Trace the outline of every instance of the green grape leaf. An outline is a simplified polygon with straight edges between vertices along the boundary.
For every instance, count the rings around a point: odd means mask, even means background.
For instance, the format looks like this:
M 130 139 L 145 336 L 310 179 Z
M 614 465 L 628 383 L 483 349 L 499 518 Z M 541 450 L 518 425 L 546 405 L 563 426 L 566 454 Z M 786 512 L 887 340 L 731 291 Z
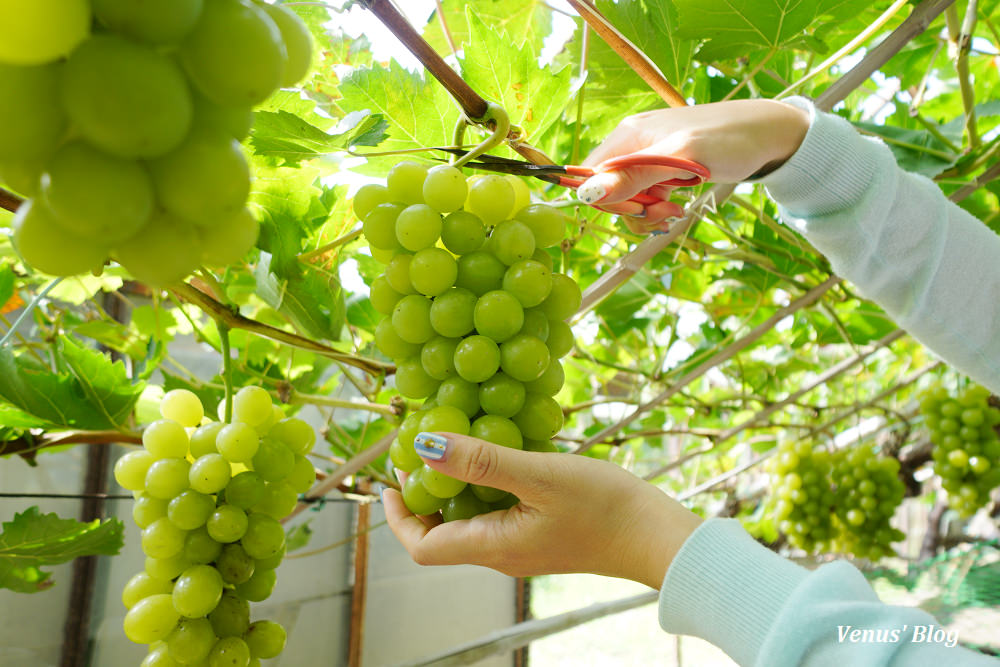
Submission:
M 860 0 L 674 0 L 678 12 L 679 22 L 678 36 L 683 39 L 706 40 L 697 56 L 704 62 L 736 58 L 764 48 L 776 49 L 800 37 L 817 17 L 824 16 L 845 19 L 859 6 Z
M 608 20 L 653 61 L 671 84 L 680 90 L 685 84 L 696 45 L 695 41 L 679 38 L 677 32 L 679 27 L 677 10 L 672 0 L 643 0 L 621 3 L 610 0 L 598 0 L 597 7 Z
M 366 110 L 349 113 L 328 133 L 293 113 L 283 110 L 257 112 L 250 144 L 257 155 L 281 158 L 290 167 L 302 161 L 335 152 L 347 150 L 357 146 L 375 146 L 385 139 L 388 124 L 380 114 L 372 114 Z
M 468 9 L 470 39 L 460 60 L 462 76 L 470 86 L 486 99 L 497 102 L 506 109 L 512 123 L 525 129 L 526 140 L 530 142 L 533 136 L 541 135 L 560 118 L 574 92 L 570 69 L 567 65 L 555 72 L 548 66 L 539 68 L 537 52 L 528 45 L 514 47 L 510 36 L 491 27 Z
M 339 340 L 345 319 L 345 308 L 343 291 L 336 277 L 316 270 L 300 270 L 290 273 L 279 273 L 272 270 L 271 256 L 262 252 L 255 271 L 257 282 L 257 295 L 269 305 L 287 317 L 299 331 L 313 338 L 325 340 Z
M 457 106 L 443 87 L 434 80 L 426 80 L 391 60 L 387 68 L 379 65 L 356 69 L 343 77 L 338 90 L 343 99 L 338 102 L 344 109 L 353 110 L 367 109 L 383 118 L 388 125 L 388 138 L 379 145 L 385 150 L 405 149 L 417 146 L 447 145 L 451 143 L 454 128 L 459 115 Z
M 94 410 L 106 419 L 109 426 L 118 427 L 124 425 L 145 385 L 141 382 L 133 384 L 129 379 L 126 368 L 121 361 L 112 362 L 108 355 L 86 347 L 76 342 L 68 336 L 59 337 L 57 345 L 59 353 L 58 361 L 61 368 L 70 373 Z
M 507 34 L 516 46 L 527 44 L 536 52 L 540 51 L 546 37 L 551 30 L 552 21 L 551 10 L 540 0 L 473 0 L 466 2 L 444 2 L 443 17 L 455 46 L 460 49 L 470 41 L 470 28 L 466 7 L 487 24 Z M 440 53 L 451 53 L 451 48 L 443 32 L 440 16 L 435 12 L 425 28 L 422 36 Z
M 946 144 L 926 130 L 911 130 L 888 125 L 877 125 L 872 123 L 856 122 L 855 127 L 880 138 L 884 141 L 895 157 L 898 165 L 904 170 L 929 177 L 933 177 L 956 163 L 960 156 L 952 154 Z
M 6 348 L 0 349 L 0 397 L 18 410 L 55 427 L 96 430 L 116 428 L 122 424 L 137 399 L 142 387 L 130 383 L 120 362 L 114 364 L 104 355 L 84 348 L 67 337 L 62 337 L 57 345 L 59 372 L 54 372 L 27 355 L 16 355 Z
M 374 332 L 376 326 L 384 317 L 374 309 L 369 298 L 365 296 L 356 295 L 352 297 L 347 301 L 346 312 L 347 322 L 351 325 L 370 332 Z
M 96 520 L 84 523 L 71 519 L 64 519 L 53 513 L 42 515 L 34 505 L 2 525 L 3 531 L 0 535 L 0 587 L 24 593 L 39 592 L 52 586 L 51 573 L 43 571 L 42 567 L 60 564 L 81 556 L 118 554 L 123 544 L 123 523 L 117 519 Z
M 0 312 L 2 312 L 4 307 L 15 294 L 15 275 L 10 264 L 5 263 L 0 268 Z
M 287 531 L 286 538 L 286 551 L 290 552 L 307 546 L 314 532 L 310 526 L 311 518 L 303 522 L 292 527 Z

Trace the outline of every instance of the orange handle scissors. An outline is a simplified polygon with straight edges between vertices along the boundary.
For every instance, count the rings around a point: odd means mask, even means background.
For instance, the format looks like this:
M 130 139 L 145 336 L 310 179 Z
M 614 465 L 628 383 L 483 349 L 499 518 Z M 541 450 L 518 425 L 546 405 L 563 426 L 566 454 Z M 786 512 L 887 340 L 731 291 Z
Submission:
M 689 172 L 691 177 L 667 179 L 657 184 L 678 187 L 690 187 L 699 185 L 710 179 L 710 170 L 698 162 L 677 157 L 633 153 L 609 159 L 594 167 L 570 165 L 538 165 L 528 162 L 485 154 L 463 165 L 475 169 L 534 177 L 574 189 L 578 188 L 587 179 L 599 173 L 624 169 L 632 167 L 661 166 Z M 663 200 L 641 191 L 628 200 L 647 206 Z M 466 153 L 460 149 L 440 148 L 440 150 L 462 155 Z

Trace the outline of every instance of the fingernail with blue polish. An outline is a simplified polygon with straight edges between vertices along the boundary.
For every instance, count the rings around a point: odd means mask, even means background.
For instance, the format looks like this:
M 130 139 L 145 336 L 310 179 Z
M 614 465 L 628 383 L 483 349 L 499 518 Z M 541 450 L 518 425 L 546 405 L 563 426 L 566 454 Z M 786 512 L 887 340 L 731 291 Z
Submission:
M 434 461 L 444 460 L 447 452 L 448 442 L 446 438 L 435 433 L 421 432 L 414 439 L 414 448 L 417 454 L 423 458 Z

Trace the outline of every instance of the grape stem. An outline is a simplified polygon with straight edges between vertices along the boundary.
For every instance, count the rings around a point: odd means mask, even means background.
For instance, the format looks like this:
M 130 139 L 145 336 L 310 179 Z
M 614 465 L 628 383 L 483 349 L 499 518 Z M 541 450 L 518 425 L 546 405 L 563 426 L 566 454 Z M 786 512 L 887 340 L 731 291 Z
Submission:
M 0 187 L 0 208 L 4 209 L 11 212 L 16 213 L 20 206 L 24 200 L 13 193 Z
M 231 328 L 220 320 L 215 320 L 221 341 L 223 370 L 222 377 L 225 388 L 225 397 L 224 420 L 227 424 L 232 422 L 233 388 L 231 347 L 229 335 Z
M 310 351 L 359 369 L 375 377 L 395 373 L 395 365 L 345 353 L 313 340 L 263 323 L 246 317 L 221 303 L 188 283 L 181 283 L 170 289 L 179 298 L 199 307 L 216 321 L 220 321 L 233 329 L 243 329 L 264 337 L 269 338 L 296 348 Z
M 507 137 L 511 127 L 509 116 L 503 107 L 495 103 L 487 102 L 488 111 L 481 117 L 470 119 L 460 117 L 455 132 L 455 145 L 461 145 L 463 141 L 465 126 L 473 123 L 492 128 L 492 134 L 470 151 L 454 162 L 453 166 L 458 168 L 480 156 L 503 142 Z
M 355 401 L 324 396 L 302 393 L 293 390 L 292 395 L 288 398 L 287 403 L 297 405 L 310 404 L 328 407 L 356 410 L 364 410 L 376 413 L 389 418 L 394 419 L 400 416 L 400 411 L 389 405 L 369 402 Z

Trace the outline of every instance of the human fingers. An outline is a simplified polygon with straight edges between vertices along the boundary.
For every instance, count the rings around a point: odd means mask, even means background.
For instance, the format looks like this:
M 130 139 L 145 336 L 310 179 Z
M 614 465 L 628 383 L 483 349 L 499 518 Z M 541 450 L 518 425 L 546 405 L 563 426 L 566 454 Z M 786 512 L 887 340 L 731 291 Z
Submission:
M 385 489 L 382 494 L 382 500 L 387 522 L 392 531 L 408 551 L 417 544 L 427 533 L 432 528 L 418 518 L 406 507 L 401 493 L 393 489 Z
M 414 448 L 428 466 L 452 477 L 474 484 L 496 488 L 513 493 L 520 498 L 530 500 L 538 496 L 541 490 L 553 487 L 555 473 L 552 466 L 557 463 L 550 455 L 513 449 L 468 436 L 451 433 L 432 433 L 420 432 L 414 440 Z

